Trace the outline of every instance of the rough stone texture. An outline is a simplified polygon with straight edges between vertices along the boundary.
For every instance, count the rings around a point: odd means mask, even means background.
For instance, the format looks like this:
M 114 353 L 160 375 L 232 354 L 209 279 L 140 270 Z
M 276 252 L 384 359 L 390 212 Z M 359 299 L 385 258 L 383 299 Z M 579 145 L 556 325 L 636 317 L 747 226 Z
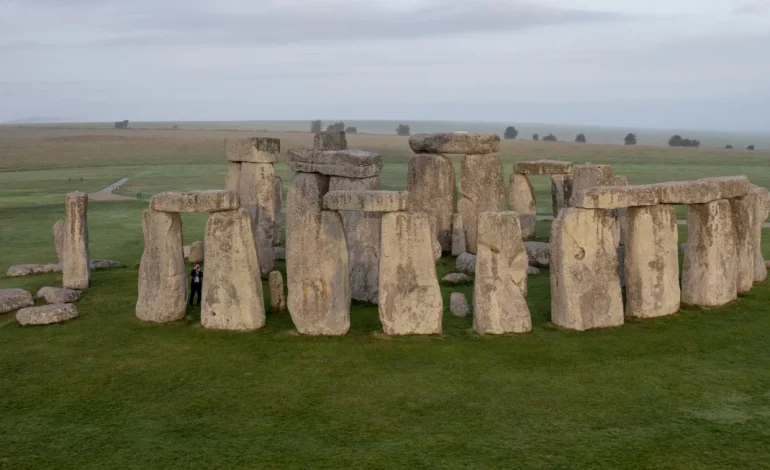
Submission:
M 237 331 L 250 331 L 263 327 L 265 323 L 264 298 L 262 284 L 260 280 L 260 266 L 251 217 L 245 208 L 232 211 L 217 212 L 210 215 L 207 222 L 205 232 L 205 245 L 208 256 L 202 291 L 201 323 L 204 328 Z M 272 194 L 272 183 L 269 189 Z
M 47 264 L 43 265 L 39 264 L 25 264 L 23 265 L 15 265 L 8 268 L 6 275 L 9 277 L 19 277 L 36 274 L 52 273 L 61 272 L 62 270 L 62 265 L 58 264 Z
M 510 180 L 508 202 L 509 208 L 517 213 L 519 217 L 522 235 L 523 239 L 529 239 L 535 236 L 536 216 L 536 204 L 534 190 L 528 177 L 524 174 L 511 173 Z
M 657 191 L 653 185 L 629 185 L 625 186 L 602 186 L 585 189 L 573 194 L 571 204 L 574 207 L 593 209 L 619 209 L 631 207 L 646 206 L 653 206 L 658 204 Z
M 527 274 L 530 275 L 538 275 L 542 272 L 538 268 L 531 266 L 530 265 L 527 269 Z
M 761 239 L 757 241 L 757 225 L 758 206 L 761 202 L 756 193 L 750 193 L 741 197 L 730 199 L 732 221 L 735 235 L 737 258 L 736 268 L 737 272 L 736 284 L 738 293 L 746 293 L 752 289 L 755 279 L 757 257 L 756 250 L 758 246 L 761 250 Z M 761 223 L 760 230 L 761 236 Z
M 189 260 L 189 256 L 191 251 L 191 246 L 189 245 L 185 245 L 187 246 L 183 246 L 183 256 L 185 260 Z
M 474 313 L 473 328 L 477 333 L 487 334 L 524 333 L 532 330 L 531 316 L 526 302 L 528 258 L 522 242 L 518 213 L 511 211 L 505 212 L 484 212 L 479 215 L 478 230 L 478 249 L 474 287 L 473 308 Z
M 184 318 L 186 307 L 188 288 L 188 279 L 183 257 L 182 242 L 182 221 L 179 213 L 162 212 L 151 210 L 145 210 L 142 215 L 144 238 L 144 251 L 141 259 L 138 277 L 138 297 L 136 307 L 136 315 L 139 320 L 161 323 L 176 321 Z
M 456 269 L 464 273 L 471 274 L 475 273 L 476 255 L 467 252 L 462 254 L 457 258 L 456 263 Z
M 427 214 L 421 213 L 396 212 L 383 214 L 382 223 L 381 256 L 379 286 L 379 315 L 385 333 L 389 335 L 428 334 L 441 334 L 443 305 L 431 249 L 433 239 Z
M 116 261 L 108 260 L 92 260 L 90 263 L 90 268 L 93 269 L 119 268 L 126 267 L 121 263 Z
M 435 134 L 418 134 L 412 135 L 409 139 L 410 148 L 416 153 L 460 154 L 489 154 L 498 152 L 500 147 L 500 137 L 495 134 L 469 133 L 437 133 Z
M 501 162 L 497 154 L 488 155 L 464 155 L 461 160 L 461 170 L 460 191 L 461 197 L 458 203 L 458 212 L 462 216 L 465 232 L 467 247 L 467 252 L 476 253 L 477 239 L 477 222 L 478 214 L 489 211 L 494 212 L 503 210 L 505 195 L 505 187 Z
M 58 303 L 35 307 L 30 307 L 19 310 L 16 314 L 16 319 L 19 324 L 24 325 L 45 325 L 64 322 L 75 318 L 80 315 L 76 305 L 69 303 Z
M 679 246 L 679 250 L 681 254 L 685 254 L 684 253 L 686 250 L 687 243 L 685 242 L 686 243 L 681 243 Z
M 432 242 L 432 246 L 433 254 L 434 261 L 438 261 L 442 256 L 442 250 L 440 245 L 438 241 L 434 239 Z
M 79 299 L 81 292 L 77 290 L 57 287 L 42 287 L 37 293 L 35 297 L 39 299 L 44 299 L 48 304 L 63 303 L 70 303 L 75 302 Z
M 280 139 L 264 137 L 253 137 L 251 138 L 229 138 L 225 140 L 225 154 L 227 160 L 235 162 L 266 163 L 273 163 L 277 161 L 278 154 L 280 153 Z
M 615 184 L 615 179 L 612 167 L 608 165 L 596 165 L 588 163 L 584 165 L 577 165 L 573 167 L 572 184 L 571 193 L 573 196 L 569 199 L 564 199 L 568 206 L 574 199 L 574 195 L 585 189 L 592 188 L 598 186 L 611 186 Z
M 0 289 L 0 314 L 11 312 L 16 310 L 34 305 L 34 301 L 31 293 L 22 289 Z
M 62 272 L 63 286 L 74 289 L 88 289 L 90 282 L 90 259 L 88 241 L 88 228 L 87 219 L 88 195 L 80 192 L 74 192 L 66 195 L 65 208 L 65 234 L 64 238 Z
M 618 267 L 617 266 L 619 280 L 620 282 L 621 290 L 625 290 L 625 252 L 626 254 L 625 246 L 620 245 L 617 247 Z
M 720 200 L 709 203 L 690 205 L 688 209 L 688 237 L 682 275 L 682 303 L 707 307 L 723 305 L 737 299 L 737 250 L 730 205 L 728 200 Z
M 276 247 L 274 253 L 275 251 L 275 259 L 278 260 L 285 260 L 286 258 L 286 251 L 285 247 Z
M 452 219 L 452 241 L 451 245 L 452 251 L 451 250 L 452 256 L 458 256 L 466 252 L 467 246 L 465 238 L 465 232 L 463 226 L 461 214 L 453 214 Z
M 292 229 L 287 235 L 287 259 L 288 307 L 292 319 L 299 332 L 304 335 L 345 335 L 349 329 L 351 293 L 349 279 L 348 256 L 342 218 L 340 214 L 334 211 L 294 213 L 292 208 L 294 222 L 299 229 Z M 294 193 L 289 194 L 289 208 L 293 205 Z
M 572 191 L 573 177 L 570 175 L 552 175 L 551 178 L 552 206 L 553 214 L 555 218 L 561 209 L 569 206 L 569 202 L 572 196 Z
M 238 194 L 223 190 L 204 190 L 202 191 L 180 192 L 166 192 L 153 195 L 150 201 L 150 209 L 162 212 L 177 212 L 181 213 L 198 212 L 212 212 L 238 209 L 240 205 Z
M 284 217 L 283 206 L 284 204 L 282 179 L 278 176 L 274 176 L 274 183 L 275 221 L 273 231 L 273 240 L 274 246 L 280 246 L 282 243 L 282 229 L 284 221 Z
M 286 247 L 288 252 L 292 252 L 290 240 L 293 232 L 304 230 L 301 224 L 306 214 L 314 213 L 320 214 L 323 207 L 323 196 L 328 192 L 330 183 L 330 178 L 324 175 L 309 173 L 297 173 L 293 176 L 287 196 L 286 215 Z M 301 247 L 297 247 L 297 251 L 301 251 Z
M 754 277 L 754 282 L 762 282 L 766 280 L 768 276 L 767 264 L 763 257 L 761 244 L 762 242 L 762 225 L 767 220 L 770 209 L 770 195 L 767 189 L 758 187 L 753 187 L 751 193 L 757 195 L 759 202 L 757 205 L 757 211 L 755 219 L 755 233 L 754 238 L 756 259 L 754 265 L 755 272 Z
M 423 212 L 428 215 L 434 237 L 440 242 L 443 252 L 453 250 L 452 241 L 452 223 L 455 210 L 456 188 L 455 172 L 454 167 L 450 159 L 443 155 L 435 154 L 416 154 L 410 158 L 407 176 L 407 187 L 409 194 L 408 211 L 413 212 Z
M 390 212 L 403 211 L 407 210 L 408 192 L 404 191 L 357 190 L 337 190 L 335 185 L 331 184 L 329 192 L 324 197 L 324 205 L 327 210 L 369 212 Z M 352 179 L 335 177 L 331 180 L 338 179 L 352 180 Z M 375 177 L 377 184 L 379 187 L 379 178 Z
M 373 303 L 378 303 L 380 245 L 381 223 L 381 213 L 371 212 L 341 211 L 347 244 L 351 295 L 353 299 L 364 302 Z M 338 194 L 344 190 L 351 190 L 367 194 L 374 193 L 378 194 L 391 192 L 376 191 L 380 186 L 379 177 L 357 179 L 338 177 L 331 177 L 329 186 L 330 191 L 324 198 L 325 202 L 330 194 Z M 369 203 L 362 201 L 358 207 L 365 206 L 382 205 L 370 200 Z M 406 202 L 406 195 L 398 198 Z
M 56 222 L 53 227 L 52 233 L 54 244 L 59 262 L 61 265 L 63 256 L 64 248 L 64 240 L 66 229 L 65 225 L 65 221 L 62 219 Z
M 201 263 L 205 260 L 204 249 L 204 243 L 201 241 L 194 241 L 190 247 L 190 252 L 188 257 L 188 261 L 192 263 Z
M 382 167 L 382 160 L 378 154 L 356 149 L 344 150 L 317 150 L 300 148 L 289 150 L 288 154 L 290 170 L 296 172 L 318 173 L 330 176 L 339 176 L 351 178 L 367 178 L 380 175 Z
M 322 131 L 316 133 L 314 137 L 314 149 L 327 150 L 347 150 L 348 146 L 346 138 L 346 133 L 343 131 Z
M 284 290 L 284 284 L 281 272 L 277 271 L 273 271 L 268 275 L 271 303 L 271 313 L 276 314 L 283 313 L 286 309 L 286 298 Z
M 550 244 L 542 242 L 525 242 L 524 247 L 527 253 L 529 260 L 529 265 L 534 267 L 543 268 L 549 267 L 550 263 Z
M 441 281 L 451 284 L 459 284 L 468 282 L 472 281 L 470 277 L 463 273 L 450 273 L 443 277 Z
M 747 176 L 724 176 L 720 177 L 714 177 L 704 178 L 700 180 L 717 186 L 719 190 L 720 199 L 729 199 L 744 196 L 752 191 L 752 184 Z
M 527 161 L 515 163 L 513 172 L 517 174 L 528 175 L 544 175 L 548 174 L 553 175 L 568 175 L 572 174 L 572 162 L 553 160 L 538 160 L 536 161 Z
M 649 318 L 663 316 L 675 313 L 679 310 L 681 296 L 679 282 L 678 231 L 675 208 L 670 205 L 650 206 L 629 208 L 627 214 L 628 224 L 627 241 L 625 247 L 624 276 L 626 293 L 626 317 Z
M 455 292 L 450 294 L 450 310 L 453 315 L 457 317 L 466 317 L 470 312 L 470 307 L 465 294 Z
M 226 191 L 238 194 L 241 174 L 241 162 L 229 162 L 229 167 L 228 172 L 225 178 L 225 191 Z
M 720 192 L 718 186 L 705 180 L 697 180 L 695 181 L 676 181 L 656 184 L 652 185 L 657 193 L 658 201 L 661 204 L 701 204 L 706 203 L 720 199 Z
M 569 329 L 581 330 L 622 325 L 624 320 L 623 303 L 618 272 L 618 257 L 616 239 L 616 219 L 602 210 L 565 208 L 553 222 L 551 236 L 551 307 L 553 323 Z
M 266 278 L 274 267 L 274 245 L 275 227 L 277 218 L 275 196 L 274 168 L 272 164 L 248 163 L 242 163 L 241 177 L 239 185 L 240 191 L 239 195 L 241 207 L 245 209 L 251 217 L 252 227 L 257 245 L 258 258 L 260 262 L 260 270 L 262 278 Z

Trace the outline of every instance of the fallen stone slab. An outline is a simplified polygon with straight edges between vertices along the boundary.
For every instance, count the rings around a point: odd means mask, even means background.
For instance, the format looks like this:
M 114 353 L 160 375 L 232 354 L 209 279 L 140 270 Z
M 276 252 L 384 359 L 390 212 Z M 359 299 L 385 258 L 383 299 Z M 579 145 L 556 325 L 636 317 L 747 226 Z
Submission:
M 537 268 L 532 266 L 528 266 L 527 270 L 527 274 L 530 275 L 538 275 L 541 273 L 540 269 Z
M 64 287 L 76 289 L 87 289 L 90 284 L 90 258 L 88 240 L 88 225 L 87 220 L 88 194 L 80 192 L 73 192 L 66 195 L 65 208 L 64 239 L 62 257 L 62 283 Z
M 356 149 L 342 150 L 319 150 L 298 148 L 289 150 L 288 155 L 290 169 L 295 172 L 317 173 L 329 176 L 339 176 L 353 178 L 367 178 L 379 175 L 382 169 L 382 161 L 380 156 L 374 153 Z
M 488 154 L 498 152 L 500 147 L 500 138 L 497 134 L 474 133 L 437 133 L 433 134 L 414 134 L 409 139 L 410 148 L 416 153 L 453 154 Z
M 276 314 L 283 313 L 286 309 L 286 297 L 285 295 L 283 278 L 281 272 L 277 271 L 274 271 L 269 274 L 268 278 L 270 291 L 271 305 L 271 313 Z
M 467 252 L 467 246 L 465 236 L 465 232 L 463 227 L 462 216 L 459 214 L 453 214 L 452 219 L 452 232 L 451 249 L 452 256 L 458 256 Z
M 75 305 L 70 303 L 59 303 L 42 306 L 23 308 L 16 313 L 16 319 L 19 324 L 24 325 L 45 325 L 64 322 L 75 318 L 80 315 L 79 311 Z
M 459 284 L 468 282 L 472 281 L 470 277 L 463 273 L 450 273 L 443 277 L 441 281 L 451 284 Z
M 653 206 L 658 204 L 658 193 L 656 189 L 653 185 L 628 185 L 626 186 L 601 186 L 585 189 L 573 194 L 570 206 L 589 209 L 621 209 L 630 207 Z
M 35 297 L 38 299 L 44 299 L 48 304 L 67 303 L 72 303 L 77 301 L 81 295 L 81 291 L 72 289 L 56 287 L 42 287 L 37 293 Z
M 22 289 L 0 289 L 0 314 L 11 312 L 16 310 L 34 305 L 34 301 L 31 293 Z
M 457 258 L 456 263 L 456 269 L 464 273 L 471 274 L 475 273 L 476 255 L 467 252 L 462 254 Z
M 348 150 L 348 145 L 345 131 L 322 131 L 316 133 L 314 137 L 314 149 L 325 150 Z
M 454 292 L 450 294 L 450 311 L 454 316 L 459 317 L 466 317 L 470 312 L 470 307 L 467 299 L 465 295 L 461 293 Z
M 482 155 L 478 154 L 468 154 L 461 157 L 460 198 L 458 202 L 458 213 L 462 216 L 468 252 L 476 254 L 478 214 L 489 211 L 494 212 L 503 210 L 505 200 L 505 187 L 501 162 L 497 154 Z
M 252 137 L 250 138 L 229 138 L 225 140 L 225 153 L 227 161 L 238 162 L 263 163 L 276 163 L 280 152 L 280 139 L 276 138 L 260 137 Z
M 455 212 L 456 186 L 455 172 L 454 167 L 450 159 L 444 155 L 436 154 L 417 154 L 410 157 L 407 178 L 407 188 L 409 192 L 408 211 L 413 212 L 422 212 L 428 215 L 434 235 L 440 244 L 443 251 L 449 252 L 454 249 L 452 244 L 453 216 Z M 463 246 L 463 252 L 467 249 Z
M 525 242 L 524 247 L 527 253 L 529 260 L 529 265 L 534 267 L 543 268 L 549 267 L 550 263 L 550 244 L 543 242 Z
M 514 165 L 513 173 L 524 175 L 571 175 L 573 166 L 572 162 L 553 160 L 537 160 L 535 161 L 530 161 L 516 162 Z
M 90 263 L 90 269 L 94 269 L 122 268 L 126 266 L 118 261 L 109 260 L 92 260 Z
M 57 273 L 62 271 L 62 266 L 59 264 L 25 264 L 21 265 L 15 265 L 8 268 L 6 275 L 9 277 L 20 277 L 29 275 L 51 273 Z
M 407 191 L 356 190 L 331 190 L 323 197 L 324 205 L 327 210 L 346 211 L 375 212 L 387 212 L 406 211 L 409 194 Z
M 508 203 L 511 210 L 516 212 L 519 217 L 522 235 L 523 239 L 529 239 L 535 237 L 536 221 L 536 206 L 534 190 L 528 176 L 521 174 L 512 173 L 510 177 Z
M 178 213 L 201 212 L 212 212 L 239 209 L 240 205 L 238 194 L 223 190 L 200 190 L 202 191 L 180 192 L 166 192 L 153 195 L 150 201 L 150 209 L 161 212 Z

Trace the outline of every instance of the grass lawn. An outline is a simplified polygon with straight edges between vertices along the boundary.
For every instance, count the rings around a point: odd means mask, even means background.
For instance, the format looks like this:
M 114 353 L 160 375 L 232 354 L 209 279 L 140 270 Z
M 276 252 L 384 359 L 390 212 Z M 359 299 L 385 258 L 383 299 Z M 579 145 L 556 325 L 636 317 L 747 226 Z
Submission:
M 268 315 L 267 327 L 257 332 L 240 334 L 205 330 L 199 326 L 199 310 L 193 307 L 184 321 L 164 326 L 143 324 L 135 319 L 137 265 L 143 248 L 140 215 L 150 194 L 169 189 L 220 188 L 227 168 L 221 155 L 197 145 L 166 141 L 162 135 L 151 145 L 129 141 L 117 150 L 110 141 L 79 139 L 74 143 L 86 156 L 109 151 L 123 156 L 93 166 L 92 156 L 83 161 L 66 140 L 60 159 L 31 154 L 29 166 L 10 164 L 53 137 L 5 138 L 0 135 L 0 274 L 13 264 L 55 261 L 50 227 L 63 215 L 63 194 L 74 189 L 95 191 L 123 177 L 131 178 L 119 193 L 143 196 L 137 201 L 90 202 L 89 229 L 92 257 L 121 260 L 127 268 L 94 271 L 92 286 L 78 304 L 82 317 L 68 323 L 44 327 L 20 327 L 9 314 L 0 316 L 0 468 L 394 468 L 764 468 L 770 466 L 770 283 L 764 283 L 729 306 L 708 310 L 689 308 L 663 319 L 629 322 L 621 328 L 583 332 L 566 331 L 550 325 L 549 271 L 530 278 L 529 304 L 535 329 L 528 335 L 481 337 L 471 331 L 472 318 L 454 318 L 448 311 L 448 295 L 457 290 L 471 297 L 472 284 L 442 287 L 446 307 L 443 336 L 395 338 L 382 335 L 376 307 L 353 304 L 350 334 L 339 338 L 310 338 L 297 335 L 288 315 Z M 721 163 L 704 148 L 702 165 L 687 149 L 681 157 L 639 148 L 639 155 L 590 159 L 596 163 L 609 163 L 635 183 L 724 174 L 747 174 L 758 184 L 770 186 L 770 155 L 759 153 L 743 163 Z M 33 292 L 44 285 L 61 285 L 60 274 L 10 278 L 0 275 L 0 288 L 22 287 Z M 383 187 L 404 188 L 406 161 L 394 155 L 383 172 Z M 184 214 L 185 243 L 202 238 L 205 214 Z M 535 178 L 539 213 L 550 213 L 548 178 Z M 555 144 L 552 151 L 572 160 L 574 144 Z M 454 259 L 448 256 L 437 264 L 440 277 L 454 270 Z M 170 149 L 185 147 L 196 149 L 189 165 Z M 533 152 L 523 155 L 501 154 L 509 173 L 512 160 L 529 158 Z M 538 223 L 538 238 L 547 240 L 550 224 Z M 770 258 L 770 231 L 765 230 L 764 255 Z M 288 186 L 288 169 L 281 163 L 276 170 Z M 153 148 L 167 153 L 149 157 Z

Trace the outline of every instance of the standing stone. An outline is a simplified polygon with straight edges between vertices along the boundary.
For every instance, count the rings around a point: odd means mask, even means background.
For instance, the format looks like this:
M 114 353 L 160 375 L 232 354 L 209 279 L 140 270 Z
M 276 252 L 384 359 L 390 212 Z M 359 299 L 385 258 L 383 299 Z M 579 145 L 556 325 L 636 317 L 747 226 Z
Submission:
M 477 242 L 477 219 L 479 213 L 488 211 L 495 212 L 503 210 L 505 195 L 505 189 L 502 166 L 498 154 L 474 155 L 463 155 L 461 162 L 460 199 L 458 203 L 458 212 L 462 217 L 464 226 L 468 253 L 476 254 Z
M 274 271 L 269 274 L 269 282 L 271 302 L 271 313 L 276 314 L 283 313 L 286 309 L 286 299 L 284 291 L 284 284 L 281 272 L 277 271 Z
M 756 222 L 760 200 L 756 193 L 750 193 L 746 196 L 730 199 L 731 213 L 735 234 L 737 258 L 736 268 L 737 272 L 736 284 L 738 293 L 746 293 L 752 289 L 755 278 L 757 257 L 756 252 L 757 246 L 761 247 L 761 242 L 756 244 Z
M 679 282 L 678 233 L 675 208 L 671 205 L 655 205 L 657 206 L 632 207 L 627 210 L 627 219 L 628 223 L 624 265 L 626 297 L 626 317 L 651 318 L 673 314 L 679 310 L 681 297 Z
M 618 220 L 618 244 L 625 247 L 627 235 L 627 208 L 617 208 L 616 213 Z M 614 175 L 614 186 L 628 186 L 628 177 L 620 175 Z
M 348 257 L 342 218 L 339 213 L 332 211 L 315 212 L 311 211 L 295 212 L 293 205 L 298 202 L 294 192 L 289 193 L 289 208 L 292 212 L 290 222 L 293 228 L 287 235 L 287 258 L 288 308 L 292 319 L 300 334 L 307 335 L 345 335 L 350 328 L 350 302 L 351 296 L 349 278 Z
M 432 235 L 428 216 L 423 213 L 392 212 L 384 214 L 382 220 L 381 256 L 379 286 L 379 315 L 385 333 L 389 335 L 432 334 L 441 334 L 442 328 L 443 304 L 434 262 L 431 253 Z
M 252 216 L 252 225 L 256 240 L 262 278 L 266 278 L 274 267 L 274 242 L 276 215 L 274 172 L 273 165 L 269 163 L 242 163 L 241 169 L 240 190 L 240 198 L 241 206 Z
M 347 244 L 350 285 L 352 298 L 359 301 L 377 304 L 379 283 L 379 264 L 381 221 L 381 212 L 339 211 L 342 216 Z M 329 185 L 329 191 L 349 190 L 351 191 L 380 190 L 379 176 L 361 179 L 339 177 L 331 177 Z
M 551 181 L 552 203 L 553 216 L 556 217 L 561 209 L 569 206 L 570 201 L 572 194 L 572 189 L 573 179 L 572 175 L 551 175 Z
M 510 183 L 508 203 L 510 209 L 518 214 L 520 222 L 522 235 L 523 239 L 529 239 L 535 236 L 536 216 L 536 206 L 534 190 L 530 181 L 527 175 L 512 173 L 510 177 Z
M 528 256 L 523 246 L 519 217 L 515 211 L 506 212 L 484 212 L 479 215 L 478 232 L 478 245 L 473 304 L 474 317 L 473 326 L 475 331 L 481 334 L 525 333 L 532 330 L 531 316 L 526 301 Z
M 282 229 L 284 220 L 283 203 L 283 192 L 282 179 L 278 176 L 274 176 L 275 194 L 274 198 L 275 204 L 275 221 L 273 233 L 273 242 L 274 246 L 281 246 L 282 242 Z
M 453 165 L 449 158 L 440 154 L 417 154 L 410 157 L 407 179 L 407 188 L 409 192 L 409 212 L 423 212 L 428 215 L 432 232 L 441 245 L 442 251 L 452 251 L 452 222 L 455 209 L 456 190 L 455 173 Z
M 762 247 L 762 230 L 764 222 L 767 220 L 770 209 L 770 198 L 767 189 L 758 187 L 754 187 L 751 192 L 757 195 L 759 199 L 755 221 L 755 234 L 754 238 L 755 248 L 755 256 L 756 256 L 754 268 L 755 267 L 754 282 L 762 282 L 766 280 L 768 276 L 768 269 L 763 256 Z
M 343 131 L 322 131 L 316 133 L 314 137 L 314 149 L 327 150 L 344 150 L 348 149 L 348 146 L 346 138 L 346 133 Z
M 88 289 L 90 282 L 90 262 L 88 242 L 87 210 L 88 204 L 88 195 L 81 192 L 74 192 L 66 195 L 65 210 L 65 229 L 62 270 L 63 274 L 63 286 L 72 289 Z
M 238 194 L 240 193 L 239 189 L 241 174 L 241 162 L 229 162 L 229 169 L 227 174 L 225 178 L 225 190 L 231 192 Z
M 64 220 L 58 220 L 53 227 L 53 239 L 58 259 L 60 264 L 63 263 L 64 241 L 66 231 L 65 222 Z
M 452 256 L 458 256 L 466 252 L 467 246 L 465 238 L 465 232 L 463 226 L 462 218 L 460 214 L 453 214 L 452 221 Z
M 436 262 L 441 259 L 442 255 L 442 250 L 440 245 L 438 241 L 434 239 L 432 242 L 433 256 L 435 262 L 436 260 Z
M 203 284 L 201 316 L 201 323 L 204 328 L 237 331 L 249 331 L 264 327 L 265 321 L 264 302 L 262 284 L 260 280 L 260 267 L 250 214 L 244 208 L 232 211 L 215 212 L 209 215 L 205 233 L 205 245 L 208 256 Z
M 573 167 L 572 194 L 578 194 L 580 191 L 598 186 L 610 186 L 615 185 L 615 177 L 612 167 L 608 165 L 596 165 L 588 163 L 584 165 L 578 165 Z M 572 205 L 570 201 L 569 205 Z
M 156 211 L 150 209 L 143 211 L 142 218 L 145 248 L 141 259 L 138 277 L 138 296 L 136 308 L 136 315 L 139 320 L 161 323 L 176 321 L 184 317 L 186 308 L 188 283 L 182 248 L 182 223 L 180 214 Z
M 195 264 L 203 262 L 205 258 L 204 247 L 204 243 L 201 241 L 195 241 L 191 244 L 188 258 L 187 256 L 188 261 Z
M 470 312 L 470 307 L 466 297 L 463 293 L 453 292 L 450 296 L 450 310 L 453 315 L 457 317 L 466 317 Z
M 737 299 L 737 251 L 730 205 L 728 200 L 720 200 L 709 203 L 689 205 L 688 210 L 688 238 L 685 252 L 682 279 L 682 303 L 706 307 L 723 305 Z
M 584 330 L 622 325 L 624 320 L 623 303 L 618 272 L 618 256 L 615 239 L 616 220 L 601 209 L 564 208 L 553 223 L 550 244 L 551 296 L 552 323 L 573 330 Z

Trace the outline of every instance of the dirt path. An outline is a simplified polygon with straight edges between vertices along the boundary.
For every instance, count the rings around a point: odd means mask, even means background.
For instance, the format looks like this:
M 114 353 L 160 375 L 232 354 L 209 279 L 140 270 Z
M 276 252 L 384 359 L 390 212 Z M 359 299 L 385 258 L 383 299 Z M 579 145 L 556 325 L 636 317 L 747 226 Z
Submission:
M 129 200 L 135 200 L 134 197 L 125 196 L 113 194 L 112 192 L 128 181 L 128 178 L 123 178 L 109 186 L 104 188 L 98 192 L 89 194 L 89 199 L 99 201 Z

